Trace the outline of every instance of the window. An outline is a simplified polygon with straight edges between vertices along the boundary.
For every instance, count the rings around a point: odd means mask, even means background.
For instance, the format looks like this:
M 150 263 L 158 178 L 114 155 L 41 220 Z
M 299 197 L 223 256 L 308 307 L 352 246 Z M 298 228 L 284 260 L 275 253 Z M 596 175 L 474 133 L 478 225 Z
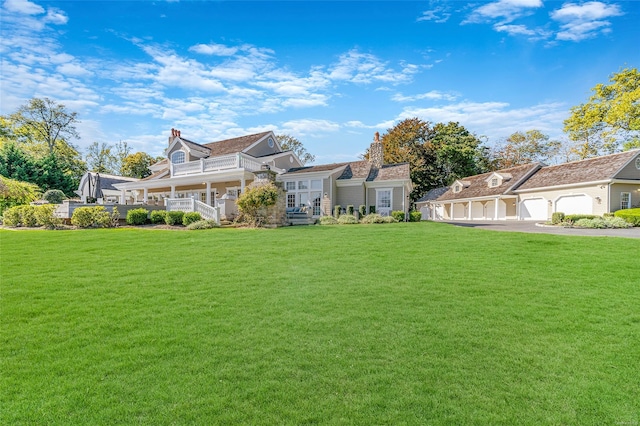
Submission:
M 620 208 L 623 209 L 629 209 L 631 206 L 631 193 L 627 192 L 622 192 L 621 195 L 621 201 Z
M 321 192 L 313 192 L 311 193 L 312 203 L 312 214 L 316 216 L 320 215 L 321 213 Z
M 322 188 L 322 181 L 320 180 L 311 180 L 310 183 L 311 189 L 314 190 L 321 190 Z
M 308 182 L 306 181 L 298 181 L 298 188 L 299 190 L 308 189 Z
M 287 194 L 287 208 L 291 208 L 296 207 L 296 194 L 294 193 L 289 193 L 291 194 Z
M 378 196 L 378 207 L 383 208 L 390 208 L 391 206 L 391 191 L 389 190 L 382 190 L 384 191 L 379 191 Z
M 296 182 L 286 182 L 285 185 L 286 191 L 295 191 L 296 187 Z
M 241 189 L 238 187 L 227 187 L 226 190 L 227 195 L 235 197 L 238 197 L 241 193 Z
M 457 193 L 461 191 L 461 186 L 458 184 L 454 186 L 454 193 Z
M 185 153 L 182 151 L 175 151 L 171 156 L 171 161 L 173 164 L 177 164 L 184 163 L 185 161 Z
M 490 187 L 497 187 L 498 185 L 498 178 L 492 178 L 490 183 Z

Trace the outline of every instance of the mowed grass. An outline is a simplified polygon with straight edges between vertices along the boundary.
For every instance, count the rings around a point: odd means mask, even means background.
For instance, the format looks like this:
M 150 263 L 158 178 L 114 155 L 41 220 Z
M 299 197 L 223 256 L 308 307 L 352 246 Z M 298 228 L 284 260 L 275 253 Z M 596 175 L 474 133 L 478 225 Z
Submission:
M 631 239 L 574 237 L 482 231 L 436 223 L 243 230 L 227 229 L 189 232 L 126 229 L 82 231 L 0 231 L 1 245 L 0 424 L 523 424 L 635 425 L 640 424 L 640 241 Z

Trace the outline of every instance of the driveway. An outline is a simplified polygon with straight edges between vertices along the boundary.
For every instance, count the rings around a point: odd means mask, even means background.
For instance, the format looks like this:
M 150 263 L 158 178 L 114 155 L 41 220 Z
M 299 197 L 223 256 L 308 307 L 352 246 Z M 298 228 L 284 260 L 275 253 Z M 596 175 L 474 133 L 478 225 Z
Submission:
M 635 238 L 640 238 L 640 227 L 621 229 L 595 229 L 573 228 L 567 228 L 543 225 L 534 221 L 444 221 L 455 226 L 467 227 L 497 231 L 519 232 L 532 233 L 543 233 L 561 235 L 596 236 Z

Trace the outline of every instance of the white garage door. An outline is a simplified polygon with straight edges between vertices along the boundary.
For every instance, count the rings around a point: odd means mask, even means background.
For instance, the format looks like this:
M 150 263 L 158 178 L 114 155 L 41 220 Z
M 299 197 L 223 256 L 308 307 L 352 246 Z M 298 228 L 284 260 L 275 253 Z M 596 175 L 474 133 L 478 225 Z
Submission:
M 534 199 L 529 199 L 521 201 L 520 216 L 521 218 L 527 220 L 547 220 L 547 201 L 543 198 L 536 198 Z
M 579 195 L 564 196 L 560 197 L 556 202 L 556 212 L 562 212 L 568 215 L 571 214 L 593 214 L 593 203 L 591 197 L 583 194 Z

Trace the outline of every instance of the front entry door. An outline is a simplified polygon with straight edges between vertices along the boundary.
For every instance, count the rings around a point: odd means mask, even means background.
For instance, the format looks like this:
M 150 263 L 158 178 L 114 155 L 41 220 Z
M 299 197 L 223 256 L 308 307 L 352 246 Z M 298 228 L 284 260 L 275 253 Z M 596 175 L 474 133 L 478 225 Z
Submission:
M 383 216 L 389 216 L 391 213 L 392 200 L 391 189 L 380 189 L 376 191 L 376 212 Z

